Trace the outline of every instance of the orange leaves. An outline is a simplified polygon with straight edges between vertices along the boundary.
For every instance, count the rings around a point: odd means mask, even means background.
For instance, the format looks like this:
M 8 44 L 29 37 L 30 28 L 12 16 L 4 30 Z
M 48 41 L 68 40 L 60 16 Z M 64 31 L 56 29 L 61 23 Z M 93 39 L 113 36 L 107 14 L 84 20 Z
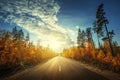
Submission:
M 21 64 L 23 65 L 27 63 L 31 63 L 32 64 L 40 62 L 40 60 L 50 58 L 55 56 L 56 54 L 56 53 L 48 48 L 44 48 L 41 46 L 36 46 L 33 44 L 34 43 L 29 41 L 30 39 L 29 34 L 27 34 L 26 39 L 22 30 L 17 30 L 16 26 L 15 28 L 13 28 L 12 32 L 7 31 L 5 30 L 1 30 L 0 34 L 1 33 L 2 33 L 0 39 L 0 65 L 13 64 L 17 64 L 21 65 Z
M 112 57 L 111 53 L 107 53 L 104 59 L 105 62 L 107 63 L 111 63 L 113 57 Z
M 94 48 L 94 47 L 91 43 L 87 43 L 87 47 L 74 47 L 67 49 L 64 50 L 62 54 L 62 56 L 63 56 L 67 57 L 81 60 L 89 63 L 94 63 L 94 61 L 96 65 L 97 63 L 100 67 L 108 69 L 111 69 L 115 71 L 120 71 L 120 54 L 119 50 L 115 51 L 119 54 L 114 57 L 112 55 L 110 51 L 108 43 L 107 42 L 104 44 L 104 48 L 102 49 L 98 49 Z M 117 49 L 120 48 L 120 47 L 116 47 Z
M 24 64 L 29 63 L 33 63 L 31 64 L 37 63 L 42 59 L 46 59 L 52 57 L 56 55 L 56 53 L 48 48 L 38 47 L 37 47 L 32 43 L 27 43 L 26 41 L 22 40 L 18 42 L 19 41 L 13 41 L 12 39 L 8 38 L 4 39 L 0 39 L 0 64 L 4 64 L 2 65 L 9 64 L 19 64 L 21 60 Z
M 100 60 L 104 59 L 105 55 L 103 51 L 101 50 L 100 50 L 97 56 L 98 59 Z
M 113 57 L 112 62 L 113 66 L 119 66 L 120 68 L 120 54 L 118 55 L 114 58 Z

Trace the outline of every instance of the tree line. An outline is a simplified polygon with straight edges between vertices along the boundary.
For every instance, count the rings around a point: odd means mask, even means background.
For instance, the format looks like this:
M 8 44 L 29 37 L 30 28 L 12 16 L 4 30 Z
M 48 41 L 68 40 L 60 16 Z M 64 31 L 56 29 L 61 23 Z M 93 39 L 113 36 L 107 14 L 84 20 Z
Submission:
M 19 30 L 15 27 L 14 27 L 11 32 L 6 30 L 0 30 L 0 71 L 2 76 L 2 72 L 6 72 L 3 70 L 7 70 L 8 71 L 12 69 L 14 71 L 15 69 L 26 68 L 26 66 L 30 66 L 40 63 L 42 60 L 51 58 L 52 57 L 56 56 L 56 53 L 48 47 L 45 48 L 41 46 L 38 43 L 37 46 L 33 44 L 34 43 L 30 41 L 30 36 L 28 32 L 26 35 L 25 35 L 22 29 Z M 6 69 L 9 68 L 9 70 Z
M 103 8 L 104 6 L 104 4 L 100 4 L 97 9 L 96 14 L 96 20 L 94 22 L 93 27 L 90 27 L 85 30 L 81 30 L 79 27 L 78 31 L 77 42 L 77 47 L 72 47 L 68 49 L 64 49 L 63 54 L 62 52 L 62 56 L 63 56 L 75 59 L 80 60 L 84 62 L 86 62 L 101 68 L 103 69 L 107 69 L 112 70 L 118 72 L 120 72 L 120 47 L 117 42 L 118 41 L 113 41 L 113 36 L 115 35 L 114 30 L 110 31 L 109 32 L 107 24 L 109 23 L 109 22 L 107 18 L 105 17 L 105 13 Z M 96 37 L 98 41 L 98 44 L 96 44 L 100 47 L 97 48 L 93 40 L 93 36 L 92 34 L 93 30 L 95 34 L 96 32 L 97 37 Z M 102 38 L 103 43 L 102 45 L 100 38 L 101 40 Z

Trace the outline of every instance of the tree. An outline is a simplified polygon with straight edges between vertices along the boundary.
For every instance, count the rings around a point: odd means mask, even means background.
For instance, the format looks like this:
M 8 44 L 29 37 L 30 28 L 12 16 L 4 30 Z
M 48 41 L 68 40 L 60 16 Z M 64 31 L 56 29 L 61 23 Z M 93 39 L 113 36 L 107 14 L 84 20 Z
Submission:
M 84 30 L 83 30 L 81 34 L 81 39 L 82 43 L 81 46 L 84 47 L 85 45 L 84 46 L 86 34 Z
M 22 28 L 21 30 L 17 30 L 17 28 L 15 26 L 12 30 L 12 33 L 13 39 L 16 43 L 17 41 L 17 46 L 19 50 L 19 53 L 18 51 L 20 66 L 21 64 L 24 68 L 23 59 L 23 54 L 21 50 L 22 41 L 24 40 L 24 34 Z
M 96 17 L 97 21 L 96 19 L 97 23 L 97 33 L 101 35 L 102 37 L 103 35 L 103 26 L 105 28 L 106 34 L 109 42 L 109 46 L 111 50 L 112 55 L 115 56 L 113 50 L 111 42 L 110 36 L 107 26 L 108 22 L 109 23 L 106 17 L 105 18 L 105 13 L 103 8 L 104 4 L 100 4 L 98 7 L 96 14 Z
M 80 27 L 78 30 L 78 35 L 77 40 L 78 48 L 81 44 L 81 36 L 80 38 L 81 32 Z
M 24 40 L 24 34 L 22 30 L 23 29 L 19 30 L 18 34 L 17 35 L 18 41 L 20 41 Z
M 18 41 L 24 40 L 24 34 L 22 28 L 21 30 L 17 30 L 17 28 L 15 26 L 12 30 L 12 33 L 11 33 L 13 37 L 13 40 Z
M 16 27 L 15 26 L 12 30 L 12 32 L 13 40 L 17 40 L 17 34 L 18 32 Z
M 97 31 L 97 25 L 96 20 L 93 24 L 93 29 L 94 31 L 97 35 L 98 45 L 100 49 L 100 42 L 99 38 L 100 36 L 98 32 Z
M 115 35 L 114 31 L 113 29 L 110 33 L 109 31 L 109 34 L 111 42 L 112 42 L 113 36 L 114 35 Z
M 83 30 L 82 32 L 80 29 L 79 27 L 78 32 L 77 43 L 79 48 L 80 46 L 83 47 L 84 47 L 85 37 L 85 31 Z
M 27 33 L 26 37 L 26 41 L 29 41 L 30 39 L 29 33 Z
M 86 29 L 86 36 L 88 41 L 94 44 L 93 41 L 91 29 L 90 27 Z

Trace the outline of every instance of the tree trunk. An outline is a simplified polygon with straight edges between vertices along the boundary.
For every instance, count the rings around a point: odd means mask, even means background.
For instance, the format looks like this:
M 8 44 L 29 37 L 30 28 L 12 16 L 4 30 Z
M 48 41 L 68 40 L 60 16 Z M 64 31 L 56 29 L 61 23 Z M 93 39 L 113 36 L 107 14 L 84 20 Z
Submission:
M 113 51 L 113 48 L 111 42 L 108 30 L 106 23 L 105 26 L 106 33 L 108 37 L 109 45 L 111 52 L 112 56 L 116 56 L 115 55 Z

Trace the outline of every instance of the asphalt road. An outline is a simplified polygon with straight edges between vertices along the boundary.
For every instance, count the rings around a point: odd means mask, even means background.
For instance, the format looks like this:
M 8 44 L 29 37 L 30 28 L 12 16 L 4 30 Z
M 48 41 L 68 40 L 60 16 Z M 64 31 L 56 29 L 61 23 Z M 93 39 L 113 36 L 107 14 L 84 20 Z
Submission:
M 70 59 L 65 58 L 60 56 L 56 56 L 58 57 L 55 57 L 46 62 L 36 66 L 36 67 L 29 69 L 15 75 L 8 79 L 9 80 L 109 80 L 104 77 L 100 75 L 85 68 L 77 61 Z

